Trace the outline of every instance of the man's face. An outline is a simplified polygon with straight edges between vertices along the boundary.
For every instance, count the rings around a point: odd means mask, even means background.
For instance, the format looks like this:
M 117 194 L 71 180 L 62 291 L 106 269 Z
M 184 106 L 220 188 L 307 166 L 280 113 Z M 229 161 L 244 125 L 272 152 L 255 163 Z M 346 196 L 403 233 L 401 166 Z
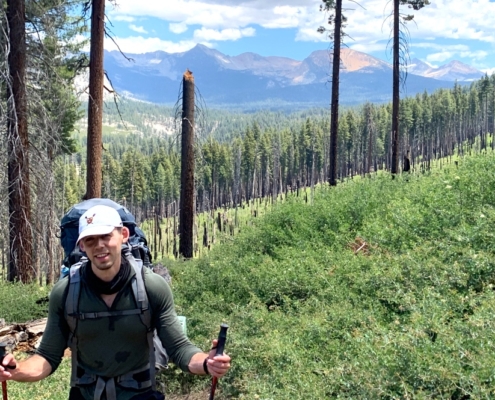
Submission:
M 100 270 L 107 270 L 113 267 L 120 267 L 121 257 L 121 247 L 123 243 L 127 242 L 129 235 L 129 230 L 125 227 L 114 229 L 112 232 L 106 235 L 101 235 L 87 236 L 80 241 L 80 247 L 86 254 L 94 267 Z

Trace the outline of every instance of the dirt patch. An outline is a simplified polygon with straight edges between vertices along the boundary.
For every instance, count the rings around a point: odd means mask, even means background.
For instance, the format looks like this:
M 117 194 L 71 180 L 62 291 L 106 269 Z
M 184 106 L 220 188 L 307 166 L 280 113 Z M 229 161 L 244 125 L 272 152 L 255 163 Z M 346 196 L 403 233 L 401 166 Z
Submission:
M 370 251 L 371 245 L 362 238 L 360 237 L 356 237 L 354 242 L 348 244 L 348 245 L 356 255 L 359 254 L 365 255 L 369 255 Z
M 209 394 L 209 390 L 207 390 L 200 392 L 196 392 L 185 395 L 180 395 L 168 394 L 166 397 L 167 400 L 203 400 L 208 398 Z

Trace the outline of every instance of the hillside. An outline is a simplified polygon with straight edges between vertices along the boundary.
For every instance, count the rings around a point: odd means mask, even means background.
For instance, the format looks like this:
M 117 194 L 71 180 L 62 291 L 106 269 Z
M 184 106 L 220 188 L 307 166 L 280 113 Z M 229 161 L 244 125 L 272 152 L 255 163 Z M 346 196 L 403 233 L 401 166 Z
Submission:
M 314 108 L 290 112 L 262 110 L 250 112 L 243 112 L 239 110 L 228 110 L 209 108 L 202 104 L 198 109 L 196 118 L 197 126 L 196 134 L 199 142 L 211 136 L 221 141 L 229 141 L 245 132 L 247 128 L 257 123 L 262 130 L 271 128 L 281 130 L 290 128 L 303 122 L 308 118 L 314 118 L 321 119 L 328 116 L 329 112 L 327 108 Z M 145 139 L 154 138 L 167 139 L 179 134 L 181 126 L 177 119 L 178 111 L 180 106 L 174 107 L 144 102 L 123 97 L 119 97 L 117 107 L 112 99 L 107 99 L 105 103 L 103 121 L 103 127 L 104 133 L 111 133 L 125 135 L 137 134 Z M 81 108 L 85 114 L 79 123 L 79 131 L 78 140 L 85 140 L 87 125 L 87 103 L 83 101 Z M 104 143 L 111 143 L 112 139 L 108 136 L 104 138 Z
M 214 249 L 210 257 L 194 263 L 178 264 L 173 269 L 174 289 L 180 314 L 189 316 L 193 340 L 204 343 L 217 332 L 216 324 L 226 320 L 231 326 L 227 349 L 234 359 L 233 373 L 222 383 L 224 398 L 267 399 L 420 399 L 492 399 L 495 341 L 495 291 L 495 251 L 492 225 L 495 217 L 495 178 L 491 172 L 495 166 L 495 155 L 491 154 L 461 160 L 458 169 L 453 166 L 436 171 L 430 175 L 405 176 L 395 181 L 386 176 L 350 182 L 333 189 L 320 190 L 313 207 L 296 199 L 281 206 L 233 242 Z

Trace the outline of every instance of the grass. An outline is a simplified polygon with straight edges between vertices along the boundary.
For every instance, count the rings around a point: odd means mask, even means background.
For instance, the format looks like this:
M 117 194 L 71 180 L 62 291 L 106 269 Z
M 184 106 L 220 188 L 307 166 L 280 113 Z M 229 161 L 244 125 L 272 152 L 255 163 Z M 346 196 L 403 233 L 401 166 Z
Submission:
M 493 228 L 495 217 L 495 156 L 490 153 L 461 159 L 458 167 L 446 166 L 423 174 L 399 176 L 394 181 L 385 175 L 352 180 L 333 188 L 318 190 L 313 206 L 296 197 L 273 207 L 272 211 L 245 228 L 232 240 L 215 246 L 206 257 L 185 262 L 169 262 L 178 314 L 188 317 L 188 334 L 193 342 L 206 349 L 217 334 L 221 321 L 230 325 L 226 349 L 233 359 L 232 371 L 220 381 L 217 399 L 424 399 L 490 399 L 495 397 L 495 290 L 495 235 Z M 161 377 L 171 398 L 186 398 L 187 393 L 203 396 L 209 388 L 209 380 L 182 374 L 172 366 Z M 33 397 L 36 386 L 12 385 L 20 390 L 17 398 Z M 59 386 L 64 386 L 69 373 L 68 366 L 52 375 Z M 2 288 L 0 302 L 7 296 Z

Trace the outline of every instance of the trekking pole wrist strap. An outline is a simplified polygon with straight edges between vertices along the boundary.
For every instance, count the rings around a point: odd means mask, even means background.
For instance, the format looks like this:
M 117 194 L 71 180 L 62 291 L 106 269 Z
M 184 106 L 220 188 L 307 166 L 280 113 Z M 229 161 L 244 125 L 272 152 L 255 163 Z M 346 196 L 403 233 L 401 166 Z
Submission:
M 207 375 L 211 374 L 209 372 L 207 363 L 209 359 L 209 357 L 206 357 L 203 362 L 203 368 L 206 375 Z

